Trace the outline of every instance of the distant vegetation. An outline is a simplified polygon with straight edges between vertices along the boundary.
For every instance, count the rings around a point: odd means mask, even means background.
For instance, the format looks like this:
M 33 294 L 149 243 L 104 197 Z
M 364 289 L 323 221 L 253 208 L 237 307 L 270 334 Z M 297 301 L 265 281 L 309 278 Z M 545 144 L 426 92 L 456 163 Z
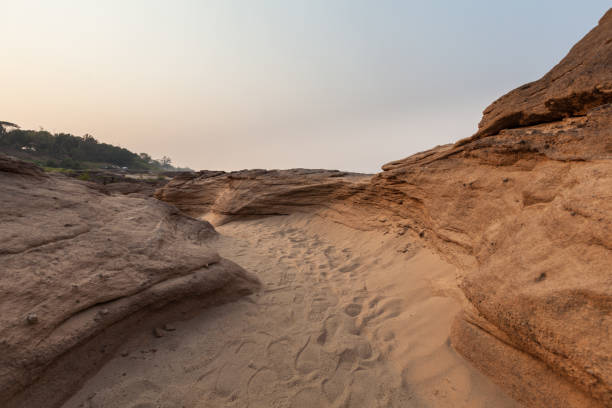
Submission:
M 123 148 L 100 142 L 90 135 L 79 136 L 63 133 L 52 134 L 44 130 L 22 130 L 15 123 L 0 121 L 0 151 L 19 158 L 33 162 L 44 167 L 74 169 L 113 168 L 123 168 L 140 171 L 158 171 L 187 170 L 191 169 L 173 167 L 170 157 L 165 156 L 160 160 L 153 159 L 146 153 L 137 154 Z

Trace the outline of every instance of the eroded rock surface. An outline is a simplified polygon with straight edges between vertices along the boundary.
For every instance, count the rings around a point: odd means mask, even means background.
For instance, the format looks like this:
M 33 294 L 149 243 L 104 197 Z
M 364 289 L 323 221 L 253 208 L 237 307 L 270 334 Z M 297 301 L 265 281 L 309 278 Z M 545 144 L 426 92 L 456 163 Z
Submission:
M 441 146 L 383 166 L 383 172 L 371 178 L 363 176 L 337 177 L 322 171 L 306 175 L 300 171 L 278 172 L 203 173 L 200 177 L 176 179 L 157 192 L 159 198 L 172 202 L 194 216 L 216 215 L 219 222 L 232 217 L 310 211 L 360 229 L 382 228 L 392 232 L 417 236 L 464 271 L 461 286 L 466 298 L 465 310 L 456 317 L 451 336 L 454 347 L 518 400 L 531 407 L 612 407 L 612 103 L 612 11 L 608 11 L 598 24 L 557 66 L 541 79 L 510 92 L 486 108 L 478 133 L 453 145 Z
M 511 92 L 486 109 L 477 136 L 387 165 L 373 183 L 389 198 L 401 192 L 418 204 L 413 211 L 398 213 L 419 220 L 429 243 L 466 270 L 462 288 L 471 305 L 457 319 L 451 336 L 457 349 L 499 383 L 505 385 L 515 397 L 530 406 L 612 406 L 612 199 L 612 106 L 610 102 L 612 63 L 612 14 L 610 10 L 589 34 L 575 46 L 564 60 L 540 80 Z M 484 347 L 492 342 L 492 336 L 500 346 Z M 507 123 L 512 116 L 520 120 Z
M 0 375 L 0 406 L 9 407 L 57 406 L 85 375 L 97 367 L 125 335 L 154 310 L 179 300 L 196 299 L 203 304 L 226 301 L 251 292 L 258 287 L 258 280 L 237 265 L 221 257 L 205 243 L 217 234 L 211 224 L 181 215 L 176 208 L 153 199 L 103 194 L 84 183 L 61 176 L 49 176 L 36 167 L 5 156 L 0 156 Z
M 396 203 L 398 198 L 413 204 L 408 208 L 395 209 L 393 217 L 412 220 L 428 243 L 465 271 L 462 287 L 471 305 L 454 331 L 452 338 L 455 347 L 499 382 L 511 388 L 515 397 L 534 406 L 585 406 L 582 397 L 575 397 L 579 403 L 565 405 L 560 402 L 571 401 L 569 387 L 545 387 L 546 370 L 538 370 L 500 348 L 499 354 L 483 353 L 470 337 L 491 335 L 527 355 L 547 364 L 550 378 L 558 375 L 605 404 L 611 405 L 612 376 L 610 330 L 612 326 L 612 284 L 610 270 L 612 263 L 612 201 L 610 195 L 612 184 L 612 163 L 605 150 L 594 149 L 587 144 L 590 139 L 597 145 L 609 145 L 612 139 L 610 124 L 612 106 L 604 106 L 576 121 L 585 126 L 577 127 L 574 119 L 505 132 L 461 146 L 451 146 L 433 151 L 431 155 L 392 164 L 372 182 L 383 200 Z M 504 358 L 511 369 L 499 369 Z M 580 148 L 571 147 L 581 141 L 586 144 Z M 476 329 L 469 337 L 465 331 Z M 482 358 L 488 359 L 486 368 Z
M 164 201 L 172 203 L 186 213 L 195 217 L 203 217 L 215 224 L 221 224 L 230 220 L 246 216 L 285 215 L 300 211 L 310 211 L 327 207 L 334 203 L 342 202 L 367 186 L 370 176 L 361 174 L 326 170 L 293 169 L 289 170 L 246 170 L 226 173 L 221 171 L 204 171 L 193 174 L 187 174 L 173 179 L 163 188 L 157 190 L 155 196 Z
M 540 80 L 524 85 L 498 99 L 485 110 L 476 137 L 492 135 L 503 129 L 525 126 L 546 122 L 556 121 L 567 117 L 585 115 L 591 108 L 612 102 L 612 41 L 610 35 L 612 24 L 612 12 L 608 11 L 600 20 L 598 25 L 573 47 L 566 57 Z

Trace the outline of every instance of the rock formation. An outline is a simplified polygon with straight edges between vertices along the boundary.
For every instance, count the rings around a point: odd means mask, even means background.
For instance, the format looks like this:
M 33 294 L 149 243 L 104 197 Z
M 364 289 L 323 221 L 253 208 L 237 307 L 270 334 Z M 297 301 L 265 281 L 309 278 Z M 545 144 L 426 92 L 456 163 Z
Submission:
M 361 189 L 365 189 L 371 176 L 361 174 L 327 170 L 293 169 L 289 170 L 246 170 L 226 173 L 221 171 L 203 171 L 192 174 L 187 173 L 170 181 L 167 187 L 157 190 L 155 196 L 161 200 L 172 203 L 182 211 L 192 216 L 204 218 L 216 224 L 247 216 L 284 215 L 299 211 L 310 211 L 317 209 L 329 208 L 332 203 L 341 203 Z
M 500 130 L 557 121 L 567 117 L 582 116 L 593 108 L 612 102 L 612 60 L 610 30 L 612 19 L 611 11 L 609 11 L 600 19 L 598 27 L 594 29 L 572 48 L 569 54 L 556 66 L 539 80 L 522 86 L 498 99 L 487 108 L 480 123 L 476 138 L 484 137 L 498 133 Z
M 103 194 L 84 183 L 59 175 L 46 175 L 39 167 L 0 155 L 0 261 L 2 278 L 0 282 L 0 405 L 4 407 L 55 407 L 83 380 L 83 376 L 95 370 L 129 332 L 150 320 L 162 306 L 178 306 L 188 298 L 198 305 L 226 301 L 251 292 L 259 286 L 257 280 L 237 265 L 223 258 L 206 246 L 206 241 L 215 237 L 216 232 L 210 224 L 180 214 L 176 208 L 153 199 Z
M 456 318 L 450 337 L 455 348 L 518 400 L 531 407 L 557 407 L 612 406 L 612 83 L 612 10 L 542 79 L 509 92 L 486 109 L 477 134 L 452 145 L 441 146 L 383 166 L 383 171 L 373 177 L 316 171 L 246 171 L 235 173 L 207 173 L 175 179 L 156 193 L 157 197 L 173 203 L 193 216 L 205 216 L 218 224 L 238 217 L 309 211 L 361 229 L 383 228 L 420 238 L 463 271 L 462 288 L 466 298 L 465 310 Z
M 500 383 L 510 387 L 515 397 L 531 406 L 586 406 L 581 396 L 572 405 L 568 386 L 561 386 L 559 375 L 606 404 L 611 404 L 612 346 L 610 339 L 612 295 L 610 268 L 612 261 L 612 202 L 609 197 L 612 180 L 612 165 L 604 150 L 593 149 L 587 141 L 605 145 L 612 141 L 610 122 L 612 105 L 595 108 L 582 118 L 569 118 L 559 122 L 511 130 L 464 144 L 433 151 L 431 155 L 394 163 L 372 181 L 383 200 L 394 201 L 399 197 L 412 204 L 412 208 L 394 212 L 395 217 L 413 220 L 429 244 L 465 271 L 462 288 L 471 306 L 456 322 L 452 336 L 454 346 Z M 502 343 L 495 354 L 493 346 L 477 347 L 492 342 L 490 336 Z M 582 148 L 574 147 L 579 141 L 586 142 Z M 551 371 L 536 362 L 543 361 Z

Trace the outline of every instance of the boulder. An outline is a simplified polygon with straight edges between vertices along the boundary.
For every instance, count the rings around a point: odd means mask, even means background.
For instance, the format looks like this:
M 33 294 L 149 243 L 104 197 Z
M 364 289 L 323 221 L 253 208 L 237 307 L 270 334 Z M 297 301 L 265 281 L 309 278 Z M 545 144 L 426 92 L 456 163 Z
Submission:
M 85 183 L 59 175 L 47 175 L 35 166 L 4 156 L 0 156 L 0 315 L 0 405 L 4 407 L 56 406 L 97 367 L 122 339 L 164 306 L 178 304 L 189 299 L 205 304 L 224 302 L 252 292 L 258 288 L 257 279 L 232 262 L 222 258 L 205 244 L 217 234 L 211 224 L 182 215 L 175 207 L 154 199 L 103 194 Z
M 494 134 L 505 129 L 556 121 L 569 117 L 585 115 L 592 108 L 612 102 L 612 43 L 610 35 L 612 24 L 612 11 L 608 11 L 600 20 L 598 25 L 573 47 L 565 58 L 539 80 L 524 85 L 501 97 L 485 109 L 475 137 L 478 138 Z

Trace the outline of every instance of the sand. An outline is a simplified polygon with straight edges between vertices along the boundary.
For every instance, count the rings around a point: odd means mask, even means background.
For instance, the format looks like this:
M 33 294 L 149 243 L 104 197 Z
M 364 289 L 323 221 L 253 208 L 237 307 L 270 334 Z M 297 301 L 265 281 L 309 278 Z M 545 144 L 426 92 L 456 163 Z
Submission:
M 217 228 L 221 234 L 214 244 L 219 253 L 259 276 L 263 284 L 261 291 L 235 302 L 204 310 L 186 320 L 168 321 L 154 332 L 144 331 L 133 336 L 106 365 L 64 404 L 64 408 L 125 407 L 135 408 L 172 407 L 406 407 L 515 407 L 519 406 L 453 350 L 448 339 L 451 322 L 461 305 L 461 293 L 456 286 L 456 269 L 410 239 L 377 232 L 361 232 L 312 215 L 295 214 L 232 222 Z

